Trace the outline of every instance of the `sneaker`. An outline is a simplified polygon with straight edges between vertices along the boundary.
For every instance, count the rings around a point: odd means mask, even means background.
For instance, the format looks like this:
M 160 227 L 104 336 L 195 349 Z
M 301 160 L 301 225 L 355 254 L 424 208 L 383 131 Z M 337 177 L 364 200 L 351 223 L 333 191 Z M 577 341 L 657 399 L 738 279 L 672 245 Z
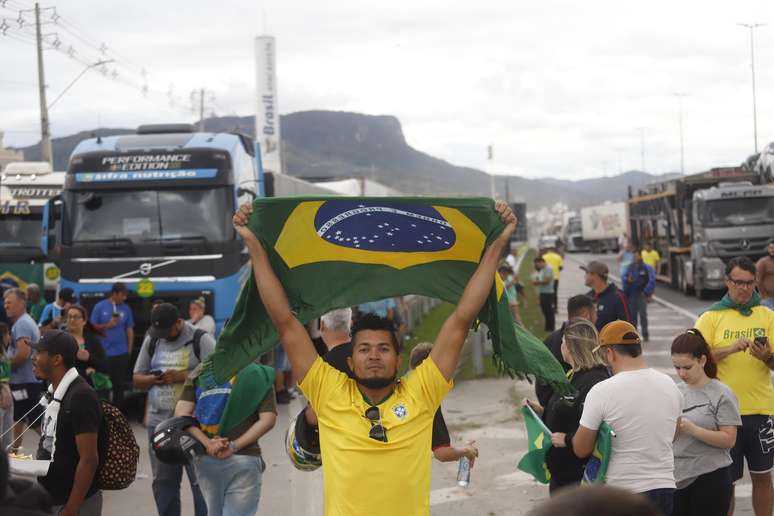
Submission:
M 282 390 L 276 393 L 276 400 L 278 404 L 289 404 L 292 399 L 293 399 L 291 395 L 289 394 L 287 390 Z

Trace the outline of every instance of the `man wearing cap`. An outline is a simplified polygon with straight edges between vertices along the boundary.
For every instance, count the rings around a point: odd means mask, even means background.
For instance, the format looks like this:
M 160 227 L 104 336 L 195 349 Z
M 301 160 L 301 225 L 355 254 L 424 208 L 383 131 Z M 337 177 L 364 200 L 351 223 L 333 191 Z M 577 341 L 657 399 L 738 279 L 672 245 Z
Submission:
M 593 261 L 584 266 L 579 267 L 585 271 L 585 285 L 592 289 L 587 295 L 593 299 L 597 306 L 597 316 L 596 326 L 599 331 L 607 324 L 615 320 L 632 321 L 625 296 L 614 284 L 608 281 L 609 271 L 607 265 L 598 261 Z
M 606 484 L 646 495 L 667 515 L 671 514 L 673 494 L 675 489 L 673 449 L 673 442 L 682 408 L 682 397 L 674 382 L 669 376 L 648 367 L 642 354 L 641 340 L 634 327 L 627 321 L 612 321 L 600 331 L 600 343 L 598 347 L 614 376 L 595 385 L 589 392 L 586 398 L 578 430 L 573 434 L 554 433 L 552 437 L 553 445 L 570 447 L 577 457 L 586 458 L 592 453 L 601 422 L 607 423 L 616 434 L 612 447 L 612 458 L 607 471 Z
M 118 282 L 112 285 L 109 296 L 95 304 L 90 319 L 92 324 L 98 332 L 102 332 L 101 342 L 108 359 L 108 370 L 113 386 L 113 396 L 112 401 L 115 406 L 121 407 L 130 369 L 130 361 L 134 345 L 134 322 L 132 310 L 126 303 L 129 293 L 128 287 L 124 283 Z
M 62 313 L 66 311 L 68 307 L 76 302 L 73 290 L 69 288 L 63 288 L 58 293 L 56 301 L 45 306 L 40 314 L 40 316 L 37 320 L 41 330 L 49 330 L 58 329 L 62 324 Z
M 37 478 L 39 482 L 51 496 L 53 503 L 53 514 L 64 515 L 99 515 L 102 511 L 102 496 L 97 480 L 100 448 L 104 449 L 106 437 L 100 404 L 96 393 L 78 373 L 75 367 L 78 344 L 70 334 L 60 330 L 44 332 L 37 346 L 33 359 L 34 372 L 40 378 L 50 382 L 48 393 L 48 402 L 42 424 L 37 459 L 52 460 L 46 475 Z
M 215 339 L 205 331 L 200 335 L 197 356 L 194 338 L 196 329 L 181 318 L 177 308 L 169 303 L 160 303 L 153 308 L 150 319 L 151 325 L 140 350 L 134 370 L 134 384 L 139 388 L 148 390 L 147 416 L 148 434 L 150 442 L 158 424 L 174 416 L 175 406 L 182 393 L 185 382 L 190 372 L 215 349 Z M 179 516 L 181 512 L 180 489 L 183 466 L 158 462 L 151 448 L 150 457 L 153 475 L 152 488 L 159 516 Z M 205 501 L 198 486 L 192 483 L 196 516 L 203 516 L 207 514 Z

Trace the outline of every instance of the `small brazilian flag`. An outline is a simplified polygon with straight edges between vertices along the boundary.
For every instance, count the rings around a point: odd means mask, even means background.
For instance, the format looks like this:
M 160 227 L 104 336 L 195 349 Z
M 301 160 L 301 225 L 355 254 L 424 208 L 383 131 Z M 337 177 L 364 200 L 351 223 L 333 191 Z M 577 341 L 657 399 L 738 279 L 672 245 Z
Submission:
M 429 296 L 456 304 L 476 268 L 487 245 L 499 236 L 504 227 L 490 199 L 390 198 L 263 198 L 255 201 L 249 227 L 267 250 L 272 267 L 286 291 L 293 312 L 302 323 L 314 320 L 332 309 L 354 306 L 365 302 L 410 294 Z M 499 276 L 495 275 L 490 296 L 478 318 L 490 328 L 496 362 L 503 370 L 519 376 L 532 375 L 560 390 L 566 390 L 568 383 L 561 367 L 542 343 L 527 331 L 514 324 Z M 270 350 L 277 341 L 276 332 L 262 304 L 251 273 L 250 279 L 242 290 L 233 314 L 221 335 L 212 358 L 213 370 L 218 381 L 230 377 L 260 355 Z
M 616 435 L 611 427 L 607 423 L 603 422 L 600 426 L 597 435 L 597 440 L 592 454 L 589 458 L 585 467 L 582 482 L 585 484 L 604 483 L 606 477 L 606 473 L 612 457 L 612 442 Z
M 526 426 L 528 445 L 528 451 L 518 463 L 518 469 L 531 475 L 538 481 L 545 484 L 550 481 L 551 476 L 546 464 L 545 459 L 547 451 L 552 447 L 551 432 L 531 407 L 525 406 L 520 409 Z

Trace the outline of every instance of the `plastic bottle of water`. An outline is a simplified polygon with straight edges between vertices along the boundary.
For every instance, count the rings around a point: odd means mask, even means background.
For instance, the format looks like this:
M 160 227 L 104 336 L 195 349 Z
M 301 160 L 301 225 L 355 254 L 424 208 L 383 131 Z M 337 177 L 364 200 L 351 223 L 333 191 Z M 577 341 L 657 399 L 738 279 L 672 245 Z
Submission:
M 458 486 L 463 487 L 468 487 L 470 480 L 470 462 L 468 457 L 464 456 L 459 459 L 457 482 Z

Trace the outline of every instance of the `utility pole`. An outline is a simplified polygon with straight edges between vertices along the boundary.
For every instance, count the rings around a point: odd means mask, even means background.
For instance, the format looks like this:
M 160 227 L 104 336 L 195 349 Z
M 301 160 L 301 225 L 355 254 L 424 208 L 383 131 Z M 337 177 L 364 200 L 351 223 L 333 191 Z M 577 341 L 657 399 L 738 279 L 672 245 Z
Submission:
M 199 129 L 202 133 L 204 130 L 204 90 L 203 87 L 200 91 L 199 100 L 200 100 L 199 107 L 199 116 L 200 118 Z
M 192 91 L 190 96 L 191 102 L 191 110 L 194 114 L 198 109 L 199 117 L 198 130 L 203 133 L 204 129 L 205 101 L 205 96 L 209 92 L 204 88 L 200 88 L 200 89 Z M 214 103 L 214 93 L 210 92 L 210 102 Z
M 53 168 L 53 161 L 48 110 L 46 98 L 44 69 L 41 26 L 40 15 L 40 7 L 37 2 L 34 9 L 35 13 L 36 33 L 38 74 L 39 86 L 39 96 L 41 123 L 41 160 L 50 163 Z
M 684 155 L 684 142 L 683 119 L 683 108 L 682 99 L 688 95 L 684 93 L 678 92 L 673 95 L 678 98 L 679 116 L 679 122 L 680 144 L 680 166 L 681 174 L 685 176 Z
M 488 172 L 490 176 L 490 197 L 495 200 L 496 194 L 495 181 L 493 169 L 492 165 L 493 157 L 493 146 L 489 145 L 487 149 L 488 165 Z
M 766 25 L 761 23 L 752 24 L 738 23 L 738 25 L 749 29 L 750 33 L 751 70 L 752 80 L 752 91 L 754 138 L 754 150 L 756 154 L 758 152 L 757 119 L 756 92 L 755 67 L 754 40 L 754 29 Z

